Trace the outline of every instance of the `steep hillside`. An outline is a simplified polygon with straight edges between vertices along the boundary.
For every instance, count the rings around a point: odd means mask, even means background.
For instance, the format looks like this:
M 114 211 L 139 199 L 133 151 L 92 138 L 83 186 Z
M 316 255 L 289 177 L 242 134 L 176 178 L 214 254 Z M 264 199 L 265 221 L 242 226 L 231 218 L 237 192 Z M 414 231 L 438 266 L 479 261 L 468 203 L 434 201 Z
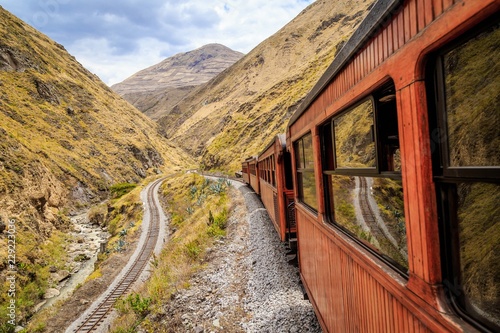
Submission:
M 183 86 L 185 87 L 173 88 L 164 88 L 154 91 L 137 92 L 125 93 L 122 97 L 153 120 L 157 120 L 164 116 L 187 95 L 198 86 Z
M 275 34 L 263 42 L 235 64 L 204 85 L 199 87 L 173 108 L 170 114 L 160 119 L 159 123 L 173 140 L 196 156 L 201 157 L 201 166 L 208 169 L 224 169 L 228 171 L 238 170 L 242 159 L 258 152 L 267 144 L 271 136 L 284 131 L 287 121 L 297 106 L 330 64 L 336 53 L 347 40 L 364 17 L 374 0 L 362 1 L 316 1 Z
M 123 182 L 138 183 L 146 176 L 162 172 L 171 172 L 189 163 L 189 158 L 159 135 L 157 125 L 113 92 L 94 75 L 83 68 L 64 48 L 21 21 L 0 7 L 0 118 L 0 247 L 5 250 L 0 251 L 0 277 L 4 282 L 8 264 L 6 226 L 10 220 L 15 224 L 17 245 L 16 252 L 18 301 L 32 299 L 41 293 L 47 285 L 34 285 L 32 280 L 48 273 L 49 265 L 60 265 L 41 252 L 45 245 L 56 249 L 51 236 L 69 228 L 69 214 L 109 196 L 109 187 Z M 7 292 L 1 287 L 0 304 L 5 304 Z M 20 311 L 34 304 L 17 304 Z
M 190 52 L 180 53 L 168 58 L 157 64 L 138 72 L 120 83 L 113 85 L 111 88 L 140 110 L 155 120 L 165 114 L 196 86 L 205 83 L 233 64 L 243 56 L 241 52 L 234 51 L 220 44 L 209 44 Z

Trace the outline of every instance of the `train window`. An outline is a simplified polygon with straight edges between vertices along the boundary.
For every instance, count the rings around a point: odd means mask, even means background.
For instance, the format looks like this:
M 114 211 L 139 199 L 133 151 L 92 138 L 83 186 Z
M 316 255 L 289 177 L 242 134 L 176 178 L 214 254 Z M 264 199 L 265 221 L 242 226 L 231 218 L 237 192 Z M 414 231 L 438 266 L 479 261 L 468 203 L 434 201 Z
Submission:
M 298 192 L 300 201 L 304 203 L 312 209 L 317 210 L 316 184 L 315 183 L 313 151 L 312 140 L 312 134 L 308 134 L 294 143 L 295 149 Z
M 333 214 L 335 218 L 335 223 L 339 224 L 366 244 L 377 249 L 383 254 L 389 257 L 398 264 L 398 267 L 408 268 L 408 258 L 406 244 L 406 232 L 404 215 L 403 192 L 401 181 L 388 178 L 376 177 L 369 177 L 336 175 L 330 177 L 328 186 L 331 186 L 333 198 Z
M 330 222 L 345 232 L 404 275 L 408 269 L 408 261 L 403 191 L 401 177 L 401 169 L 395 89 L 392 82 L 379 89 L 367 99 L 335 117 L 321 128 L 321 143 L 325 190 L 326 213 Z
M 252 162 L 249 164 L 250 174 L 257 176 L 256 175 L 256 169 L 255 164 L 256 163 Z
M 274 187 L 276 187 L 276 186 L 275 161 L 274 155 L 270 155 L 272 156 L 266 158 L 263 160 L 259 162 L 259 168 L 260 178 Z
M 498 204 L 500 200 L 500 83 L 500 29 L 498 20 L 445 49 L 430 62 L 428 88 L 430 119 L 431 150 L 433 154 L 434 177 L 439 205 L 441 240 L 443 255 L 443 282 L 457 312 L 477 326 L 495 331 L 500 331 L 500 208 Z
M 272 169 L 271 174 L 271 178 L 272 184 L 275 188 L 277 186 L 276 181 L 276 163 L 274 155 L 271 158 L 271 167 Z
M 497 29 L 489 39 L 484 34 L 452 50 L 442 57 L 443 66 L 445 105 L 446 128 L 448 137 L 448 163 L 450 167 L 495 166 L 500 164 L 500 112 L 499 104 L 500 82 L 499 78 L 500 64 L 498 59 L 500 43 L 500 33 Z
M 333 120 L 334 134 L 336 168 L 374 168 L 376 164 L 374 132 L 374 112 L 372 99 L 365 101 L 357 106 L 337 117 Z

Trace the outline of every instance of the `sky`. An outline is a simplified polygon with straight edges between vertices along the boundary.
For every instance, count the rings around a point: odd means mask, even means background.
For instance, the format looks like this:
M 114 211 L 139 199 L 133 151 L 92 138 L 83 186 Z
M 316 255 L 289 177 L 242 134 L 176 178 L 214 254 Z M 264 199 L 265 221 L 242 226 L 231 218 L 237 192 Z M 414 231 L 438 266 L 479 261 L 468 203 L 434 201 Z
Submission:
M 35 28 L 61 44 L 89 70 L 99 76 L 106 84 L 111 85 L 122 81 L 133 74 L 178 53 L 190 51 L 210 43 L 218 43 L 240 52 L 247 53 L 290 21 L 315 0 L 0 0 L 0 5 Z

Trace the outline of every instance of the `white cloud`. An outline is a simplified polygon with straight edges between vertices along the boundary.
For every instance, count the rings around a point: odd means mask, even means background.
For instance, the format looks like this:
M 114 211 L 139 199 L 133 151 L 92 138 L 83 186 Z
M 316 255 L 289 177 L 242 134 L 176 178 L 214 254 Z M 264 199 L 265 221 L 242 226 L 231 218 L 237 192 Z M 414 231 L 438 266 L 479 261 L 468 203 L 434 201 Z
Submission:
M 137 40 L 138 47 L 135 52 L 131 53 L 117 54 L 115 48 L 111 46 L 108 40 L 104 38 L 96 39 L 90 39 L 81 39 L 72 44 L 68 51 L 74 55 L 88 70 L 97 75 L 106 83 L 110 86 L 123 80 L 137 72 L 145 68 L 162 61 L 165 57 L 162 56 L 162 52 L 169 49 L 169 44 L 161 42 L 153 38 L 144 38 Z
M 81 1 L 59 0 L 22 1 L 0 0 L 1 5 L 60 43 L 86 67 L 109 85 L 119 82 L 136 72 L 180 52 L 186 52 L 210 43 L 219 43 L 238 51 L 246 53 L 277 31 L 296 16 L 314 0 L 217 0 L 133 0 L 113 1 L 91 0 Z

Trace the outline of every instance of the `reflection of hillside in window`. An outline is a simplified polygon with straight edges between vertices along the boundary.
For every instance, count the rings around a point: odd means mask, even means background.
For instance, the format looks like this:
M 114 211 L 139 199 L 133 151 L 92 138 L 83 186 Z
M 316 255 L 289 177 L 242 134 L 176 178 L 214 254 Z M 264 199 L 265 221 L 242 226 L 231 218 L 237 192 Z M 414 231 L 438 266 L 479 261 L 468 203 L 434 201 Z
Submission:
M 443 280 L 453 304 L 464 317 L 474 322 L 479 322 L 493 331 L 500 331 L 500 123 L 500 26 L 498 21 L 472 38 L 460 41 L 452 49 L 444 50 L 436 59 L 434 81 L 428 83 L 436 95 L 430 101 L 431 108 L 436 110 L 435 120 L 431 124 L 431 136 L 437 132 L 447 134 L 434 141 L 439 149 L 433 150 L 435 181 L 439 206 L 443 248 Z
M 371 100 L 367 100 L 361 104 L 344 114 L 334 120 L 336 162 L 337 168 L 370 168 L 375 167 L 375 145 L 373 137 L 373 104 Z
M 339 227 L 348 235 L 377 255 L 384 261 L 405 275 L 408 270 L 408 259 L 403 190 L 401 178 L 401 156 L 400 152 L 395 88 L 392 81 L 382 86 L 368 98 L 333 118 L 321 128 L 322 159 L 325 188 L 325 207 L 329 222 Z
M 485 32 L 445 55 L 444 60 L 444 65 L 447 127 L 449 139 L 449 166 L 489 166 L 500 165 L 500 51 L 500 30 L 496 29 L 492 32 Z
M 500 252 L 500 208 L 498 200 L 500 199 L 500 184 L 475 183 L 473 184 L 460 184 L 457 189 L 458 195 L 458 219 L 460 246 L 460 270 L 463 282 L 463 287 L 468 299 L 467 305 L 471 310 L 480 312 L 493 322 L 500 326 L 500 262 L 499 258 Z
M 394 260 L 402 267 L 408 269 L 408 261 L 404 212 L 403 188 L 400 180 L 394 180 L 386 178 L 343 176 L 338 175 L 330 178 L 333 197 L 335 222 L 343 227 L 363 241 Z

